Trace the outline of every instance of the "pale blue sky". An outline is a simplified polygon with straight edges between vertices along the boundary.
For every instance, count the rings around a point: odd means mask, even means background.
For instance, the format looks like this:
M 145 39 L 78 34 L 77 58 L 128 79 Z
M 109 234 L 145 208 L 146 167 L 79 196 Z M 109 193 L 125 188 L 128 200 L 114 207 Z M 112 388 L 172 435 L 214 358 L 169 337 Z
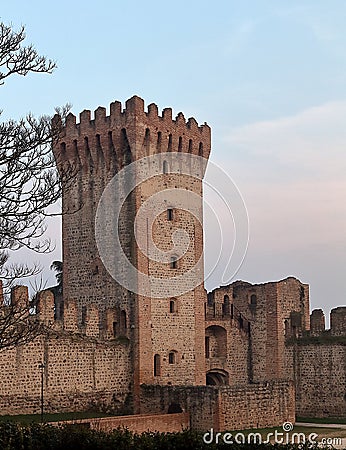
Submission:
M 212 126 L 213 140 L 212 160 L 226 168 L 243 194 L 250 218 L 250 243 L 246 259 L 236 277 L 255 282 L 269 281 L 292 275 L 311 285 L 311 303 L 313 308 L 322 307 L 326 310 L 345 303 L 343 284 L 346 264 L 346 179 L 346 31 L 346 4 L 343 0 L 317 1 L 192 1 L 188 2 L 128 1 L 69 2 L 62 0 L 54 3 L 39 1 L 23 2 L 15 1 L 2 4 L 0 14 L 2 22 L 26 25 L 28 40 L 42 53 L 57 61 L 59 67 L 52 76 L 38 75 L 11 79 L 1 90 L 1 104 L 5 117 L 18 117 L 31 110 L 34 114 L 51 113 L 55 106 L 70 102 L 76 115 L 83 109 L 95 109 L 100 105 L 107 106 L 115 99 L 123 101 L 135 94 L 144 98 L 147 104 L 154 102 L 161 108 L 171 106 L 176 113 L 183 111 L 186 117 L 193 116 L 200 122 L 206 121 Z M 207 263 L 214 244 L 210 230 L 206 250 Z M 207 287 L 219 285 L 217 272 Z M 47 256 L 47 264 L 58 254 Z

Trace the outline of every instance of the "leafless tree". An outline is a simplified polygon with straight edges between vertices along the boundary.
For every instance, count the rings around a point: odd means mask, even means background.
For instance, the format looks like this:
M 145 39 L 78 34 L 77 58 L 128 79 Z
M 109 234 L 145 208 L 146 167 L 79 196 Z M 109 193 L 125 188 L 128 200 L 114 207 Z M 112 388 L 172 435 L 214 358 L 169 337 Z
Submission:
M 37 265 L 17 264 L 10 264 L 8 252 L 25 247 L 36 252 L 45 252 L 50 250 L 51 244 L 49 240 L 43 238 L 46 228 L 46 220 L 50 206 L 57 202 L 61 195 L 61 183 L 64 178 L 72 178 L 71 173 L 58 173 L 52 151 L 52 145 L 58 140 L 69 106 L 56 110 L 61 115 L 61 120 L 52 122 L 52 116 L 33 117 L 32 113 L 17 121 L 11 120 L 0 122 L 0 276 L 5 294 L 0 305 L 0 348 L 7 347 L 6 342 L 16 343 L 21 342 L 20 336 L 26 336 L 25 341 L 33 334 L 30 329 L 34 319 L 28 314 L 30 306 L 18 311 L 18 305 L 11 305 L 7 295 L 12 287 L 17 284 L 19 279 L 37 274 L 41 270 Z M 26 46 L 23 42 L 26 36 L 24 26 L 16 32 L 12 26 L 0 23 L 0 85 L 4 85 L 9 76 L 24 75 L 34 72 L 50 74 L 56 67 L 56 63 L 39 54 L 32 45 Z M 10 340 L 9 335 L 17 332 L 18 339 Z

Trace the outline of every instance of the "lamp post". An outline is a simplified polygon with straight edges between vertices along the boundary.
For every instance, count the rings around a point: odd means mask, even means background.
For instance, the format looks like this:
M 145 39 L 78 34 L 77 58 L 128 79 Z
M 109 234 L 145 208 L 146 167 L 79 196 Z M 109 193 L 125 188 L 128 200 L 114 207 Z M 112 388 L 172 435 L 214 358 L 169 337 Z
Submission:
M 39 364 L 39 368 L 41 371 L 41 409 L 41 423 L 43 423 L 44 404 L 44 373 L 45 365 L 43 362 Z

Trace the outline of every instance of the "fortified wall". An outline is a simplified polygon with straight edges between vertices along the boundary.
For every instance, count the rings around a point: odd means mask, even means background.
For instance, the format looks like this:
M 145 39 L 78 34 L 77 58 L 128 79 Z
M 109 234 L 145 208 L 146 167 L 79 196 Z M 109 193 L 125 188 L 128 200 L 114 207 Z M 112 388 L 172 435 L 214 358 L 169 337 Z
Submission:
M 43 378 L 44 412 L 53 412 L 92 410 L 111 411 L 115 413 L 131 411 L 131 386 L 129 348 L 127 337 L 113 338 L 111 326 L 101 338 L 99 330 L 99 313 L 95 306 L 87 309 L 84 324 L 79 327 L 77 305 L 73 302 L 65 304 L 64 318 L 57 321 L 54 317 L 54 297 L 50 291 L 44 291 L 39 294 L 37 309 L 39 313 L 29 316 L 27 320 L 37 321 L 39 326 L 43 327 L 42 333 L 31 342 L 1 351 L 0 366 L 0 414 L 24 414 L 39 413 L 41 405 L 41 383 Z M 28 289 L 24 286 L 18 286 L 12 290 L 11 298 L 14 303 L 28 304 Z
M 287 349 L 292 363 L 288 370 L 295 382 L 296 390 L 296 415 L 302 417 L 346 417 L 346 307 L 339 307 L 331 310 L 330 317 L 330 330 L 325 330 L 325 318 L 322 310 L 313 310 L 311 316 L 311 329 L 298 337 L 293 336 L 287 340 Z

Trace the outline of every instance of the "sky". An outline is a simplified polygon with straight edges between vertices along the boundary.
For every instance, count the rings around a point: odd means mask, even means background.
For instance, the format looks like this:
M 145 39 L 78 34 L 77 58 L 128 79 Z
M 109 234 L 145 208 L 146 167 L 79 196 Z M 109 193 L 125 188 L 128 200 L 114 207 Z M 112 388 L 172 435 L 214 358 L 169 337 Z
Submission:
M 12 77 L 1 89 L 1 106 L 4 118 L 18 118 L 30 111 L 36 114 L 52 114 L 55 107 L 70 102 L 76 115 L 84 109 L 95 109 L 116 100 L 124 102 L 136 93 L 148 104 L 154 102 L 159 108 L 172 107 L 175 114 L 183 110 L 185 117 L 195 117 L 199 123 L 207 122 L 212 128 L 212 149 L 210 160 L 227 171 L 243 198 L 249 219 L 249 241 L 246 254 L 233 278 L 258 283 L 294 276 L 311 286 L 311 308 L 323 308 L 328 316 L 330 308 L 346 304 L 343 286 L 346 263 L 346 31 L 346 3 L 342 0 L 221 1 L 122 1 L 74 2 L 61 0 L 57 3 L 38 1 L 24 2 L 14 1 L 1 4 L 0 20 L 16 27 L 26 25 L 27 43 L 33 43 L 39 52 L 55 60 L 59 68 L 51 75 L 32 74 L 26 77 Z M 211 221 L 205 220 L 205 267 L 210 267 L 217 238 Z M 40 260 L 47 268 L 54 259 L 61 259 L 59 228 L 56 223 L 50 223 L 49 233 L 56 242 L 56 250 Z M 211 289 L 223 283 L 221 266 L 207 279 L 206 288 Z M 54 277 L 47 269 L 43 276 Z M 221 229 L 224 235 L 232 231 Z

